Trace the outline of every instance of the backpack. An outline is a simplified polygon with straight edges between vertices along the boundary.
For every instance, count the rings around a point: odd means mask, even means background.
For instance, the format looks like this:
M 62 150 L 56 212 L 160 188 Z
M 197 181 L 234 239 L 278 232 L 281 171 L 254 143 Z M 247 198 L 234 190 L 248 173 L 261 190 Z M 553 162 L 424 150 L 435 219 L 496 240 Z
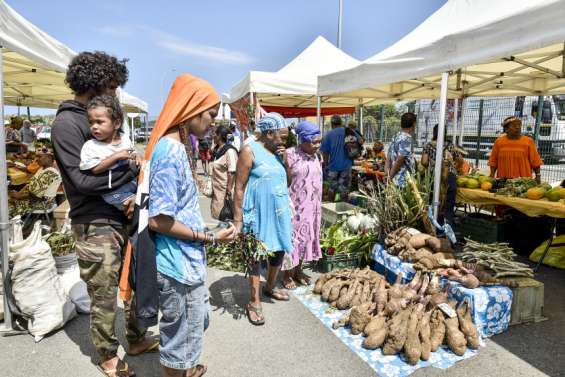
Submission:
M 346 128 L 345 131 L 345 147 L 347 154 L 350 159 L 354 160 L 362 156 L 362 146 L 359 142 L 358 138 L 358 134 L 353 130 Z

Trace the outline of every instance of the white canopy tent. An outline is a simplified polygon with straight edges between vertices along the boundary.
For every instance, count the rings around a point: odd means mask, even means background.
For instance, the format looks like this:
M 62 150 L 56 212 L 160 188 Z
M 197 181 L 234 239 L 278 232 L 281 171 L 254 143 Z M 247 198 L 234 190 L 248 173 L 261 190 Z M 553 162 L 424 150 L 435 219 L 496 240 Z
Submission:
M 319 104 L 323 107 L 353 107 L 360 104 L 358 99 L 333 97 L 322 99 L 318 104 L 317 87 L 318 76 L 356 66 L 359 62 L 336 47 L 322 36 L 318 36 L 310 45 L 291 61 L 277 72 L 250 71 L 245 78 L 236 84 L 225 98 L 228 103 L 233 103 L 249 95 L 255 96 L 255 100 L 259 102 L 262 107 L 301 108 L 316 108 Z
M 0 44 L 2 48 L 4 89 L 4 104 L 9 105 L 48 108 L 57 108 L 61 101 L 72 98 L 73 94 L 64 81 L 66 69 L 70 61 L 77 53 L 38 28 L 16 12 L 4 1 L 0 0 Z M 120 100 L 126 112 L 148 112 L 147 103 L 125 91 L 121 91 Z
M 471 96 L 535 95 L 561 93 L 565 91 L 565 61 L 564 57 L 565 27 L 565 0 L 450 0 L 413 31 L 395 44 L 351 69 L 320 77 L 318 91 L 319 95 L 335 95 L 354 98 L 373 98 L 384 101 L 440 97 L 440 115 L 437 148 L 443 150 L 446 104 L 447 98 L 463 98 Z M 434 214 L 437 214 L 442 154 L 438 154 L 435 167 L 434 198 Z
M 11 105 L 50 108 L 56 108 L 62 100 L 73 98 L 71 90 L 67 87 L 64 81 L 67 65 L 76 53 L 32 24 L 8 6 L 4 0 L 0 0 L 0 70 L 0 204 L 0 250 L 2 254 L 2 278 L 6 274 L 8 266 L 8 254 L 9 222 L 6 171 L 6 160 L 4 120 L 4 104 Z M 119 96 L 126 112 L 147 112 L 148 108 L 145 102 L 121 90 Z M 5 314 L 4 323 L 5 330 L 10 331 L 12 326 L 10 312 L 5 299 L 4 310 Z

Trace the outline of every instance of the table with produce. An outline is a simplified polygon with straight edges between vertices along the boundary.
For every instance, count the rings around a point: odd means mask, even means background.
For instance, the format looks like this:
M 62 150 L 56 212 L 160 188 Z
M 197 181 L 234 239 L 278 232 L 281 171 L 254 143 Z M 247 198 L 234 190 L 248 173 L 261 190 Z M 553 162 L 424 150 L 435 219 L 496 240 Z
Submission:
M 493 180 L 492 178 L 481 175 L 460 177 L 457 179 L 458 189 L 457 198 L 458 202 L 474 205 L 505 205 L 513 208 L 531 217 L 535 217 L 543 215 L 558 218 L 565 218 L 565 188 L 559 186 L 553 187 L 547 183 L 538 184 L 534 179 L 528 178 L 502 179 Z

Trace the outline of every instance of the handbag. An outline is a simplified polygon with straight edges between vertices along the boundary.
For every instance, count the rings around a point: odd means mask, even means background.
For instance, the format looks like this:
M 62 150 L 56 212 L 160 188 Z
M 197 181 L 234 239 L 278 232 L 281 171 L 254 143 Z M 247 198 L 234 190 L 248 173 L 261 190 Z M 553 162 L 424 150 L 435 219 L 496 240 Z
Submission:
M 226 221 L 233 220 L 234 216 L 233 211 L 233 201 L 231 197 L 231 193 L 226 192 L 226 195 L 224 200 L 224 204 L 221 210 L 219 215 L 218 220 L 222 221 Z M 229 154 L 226 153 L 226 167 L 229 168 Z

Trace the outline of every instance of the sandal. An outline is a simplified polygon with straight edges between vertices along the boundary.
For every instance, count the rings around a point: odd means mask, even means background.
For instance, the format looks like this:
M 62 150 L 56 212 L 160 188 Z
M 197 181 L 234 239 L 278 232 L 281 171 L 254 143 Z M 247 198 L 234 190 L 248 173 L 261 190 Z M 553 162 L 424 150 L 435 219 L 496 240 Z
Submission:
M 256 326 L 260 326 L 265 324 L 265 320 L 263 316 L 262 307 L 261 305 L 257 306 L 254 306 L 250 304 L 249 303 L 246 307 L 246 314 L 248 319 L 250 323 Z M 254 320 L 252 319 L 250 313 L 253 312 L 259 319 Z
M 128 363 L 120 359 L 119 359 L 115 369 L 104 369 L 101 364 L 98 364 L 97 367 L 106 377 L 135 377 L 136 375 L 134 371 L 130 369 Z
M 193 373 L 189 374 L 188 377 L 200 377 L 204 375 L 207 371 L 207 367 L 205 365 L 199 364 L 194 367 Z
M 288 277 L 290 278 L 284 278 L 282 284 L 283 287 L 288 290 L 293 290 L 297 288 L 297 287 L 292 277 Z
M 135 356 L 140 355 L 146 353 L 151 353 L 158 352 L 160 343 L 158 339 L 157 339 L 152 342 L 153 343 L 148 344 L 148 347 L 139 351 L 135 352 L 131 352 L 131 343 L 130 346 L 130 350 L 128 350 L 127 354 L 131 356 Z M 144 340 L 140 341 L 143 342 Z
M 268 290 L 266 288 L 262 291 L 264 295 L 275 300 L 282 301 L 289 301 L 289 295 L 284 291 L 278 289 L 274 289 Z

